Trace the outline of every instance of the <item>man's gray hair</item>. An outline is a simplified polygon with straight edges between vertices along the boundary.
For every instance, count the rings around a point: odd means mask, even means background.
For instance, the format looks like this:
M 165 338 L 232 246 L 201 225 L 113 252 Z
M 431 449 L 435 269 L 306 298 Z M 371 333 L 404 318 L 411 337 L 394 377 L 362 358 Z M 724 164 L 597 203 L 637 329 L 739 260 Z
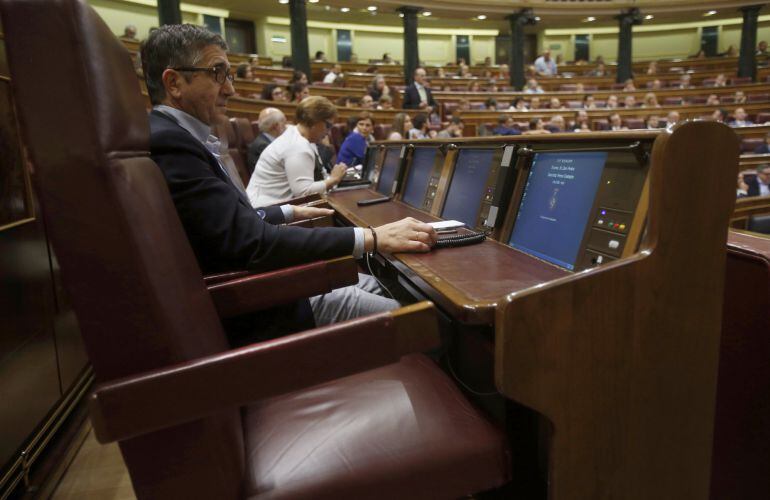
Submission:
M 263 133 L 268 132 L 278 124 L 286 121 L 286 117 L 282 111 L 276 108 L 266 108 L 260 113 L 259 122 L 259 130 Z
M 161 103 L 165 97 L 165 91 L 162 80 L 162 74 L 167 68 L 196 66 L 201 60 L 203 51 L 206 47 L 214 45 L 227 51 L 227 44 L 221 36 L 202 27 L 189 24 L 180 25 L 165 25 L 153 31 L 141 45 L 141 61 L 149 96 L 152 104 L 157 105 Z

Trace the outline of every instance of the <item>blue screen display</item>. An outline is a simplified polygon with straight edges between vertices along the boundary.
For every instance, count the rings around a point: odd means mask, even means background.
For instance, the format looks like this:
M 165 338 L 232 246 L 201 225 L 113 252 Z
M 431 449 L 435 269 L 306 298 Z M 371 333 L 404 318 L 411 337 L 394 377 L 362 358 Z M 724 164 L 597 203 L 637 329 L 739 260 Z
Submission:
M 414 150 L 411 163 L 404 190 L 403 201 L 412 206 L 418 208 L 422 207 L 423 202 L 434 165 L 436 150 L 431 148 L 418 148 Z
M 568 269 L 573 270 L 607 157 L 607 152 L 577 152 L 573 153 L 538 153 L 534 157 L 522 198 L 509 245 L 542 259 Z
M 393 189 L 393 184 L 397 176 L 401 161 L 400 154 L 401 146 L 393 148 L 388 148 L 386 152 L 383 164 L 380 173 L 377 191 L 384 195 L 391 196 Z
M 454 172 L 448 192 L 445 204 L 441 215 L 444 219 L 461 221 L 470 227 L 474 227 L 481 207 L 481 200 L 485 194 L 485 190 L 495 151 L 494 149 L 460 149 Z

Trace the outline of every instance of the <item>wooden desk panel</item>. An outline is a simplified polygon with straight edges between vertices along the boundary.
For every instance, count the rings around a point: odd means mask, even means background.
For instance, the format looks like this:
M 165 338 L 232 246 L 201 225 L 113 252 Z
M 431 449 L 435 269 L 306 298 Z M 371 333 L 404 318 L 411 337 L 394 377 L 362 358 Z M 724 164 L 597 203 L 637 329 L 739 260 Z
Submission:
M 495 309 L 498 301 L 507 294 L 515 293 L 572 273 L 534 258 L 495 241 L 489 239 L 481 243 L 463 247 L 437 250 L 424 254 L 397 254 L 386 256 L 390 263 L 432 300 L 456 319 L 467 324 L 493 324 Z M 397 201 L 362 207 L 355 204 L 359 200 L 381 196 L 378 192 L 368 189 L 332 192 L 328 197 L 329 203 L 346 222 L 362 227 L 383 225 L 409 216 L 425 222 L 433 222 L 441 219 Z

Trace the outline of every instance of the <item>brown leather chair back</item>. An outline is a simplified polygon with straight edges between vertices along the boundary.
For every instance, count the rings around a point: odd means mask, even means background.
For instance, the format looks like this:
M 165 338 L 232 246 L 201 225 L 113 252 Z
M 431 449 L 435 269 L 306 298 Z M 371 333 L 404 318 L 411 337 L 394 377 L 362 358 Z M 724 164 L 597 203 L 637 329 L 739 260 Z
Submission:
M 228 346 L 218 317 L 160 171 L 148 156 L 148 118 L 129 54 L 89 5 L 81 0 L 58 0 L 45 3 L 22 0 L 1 0 L 0 5 L 12 78 L 24 136 L 36 169 L 35 181 L 50 237 L 60 263 L 63 281 L 78 317 L 84 339 L 98 382 L 117 378 L 227 350 Z M 244 467 L 242 425 L 239 411 L 235 409 L 200 420 L 120 443 L 137 494 L 141 497 L 172 498 L 179 492 L 192 489 L 205 498 L 233 498 L 239 495 Z M 168 489 L 157 488 L 155 480 L 177 473 L 177 483 L 165 481 Z M 57 75 L 55 86 L 39 74 L 43 66 Z

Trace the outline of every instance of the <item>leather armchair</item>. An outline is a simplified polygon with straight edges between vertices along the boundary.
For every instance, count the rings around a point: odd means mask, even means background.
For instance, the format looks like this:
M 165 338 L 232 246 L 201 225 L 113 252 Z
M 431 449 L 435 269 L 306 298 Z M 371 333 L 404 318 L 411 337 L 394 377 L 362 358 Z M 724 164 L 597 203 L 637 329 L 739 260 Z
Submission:
M 432 361 L 417 352 L 435 345 L 437 335 L 430 305 L 424 304 L 230 351 L 219 316 L 225 316 L 293 297 L 294 292 L 274 289 L 278 274 L 294 273 L 294 281 L 318 271 L 306 294 L 336 284 L 323 267 L 350 264 L 320 263 L 260 276 L 223 275 L 204 281 L 158 167 L 148 158 L 148 120 L 129 54 L 90 7 L 83 0 L 54 0 L 44 6 L 29 0 L 0 0 L 9 63 L 24 136 L 38 174 L 35 180 L 52 242 L 61 266 L 63 281 L 76 313 L 98 384 L 92 399 L 92 418 L 100 440 L 118 440 L 138 498 L 454 498 L 503 485 L 509 478 L 509 453 L 504 435 L 480 415 Z M 273 289 L 277 298 L 251 299 L 250 291 L 261 283 Z M 60 76 L 54 89 L 38 74 L 43 65 Z

